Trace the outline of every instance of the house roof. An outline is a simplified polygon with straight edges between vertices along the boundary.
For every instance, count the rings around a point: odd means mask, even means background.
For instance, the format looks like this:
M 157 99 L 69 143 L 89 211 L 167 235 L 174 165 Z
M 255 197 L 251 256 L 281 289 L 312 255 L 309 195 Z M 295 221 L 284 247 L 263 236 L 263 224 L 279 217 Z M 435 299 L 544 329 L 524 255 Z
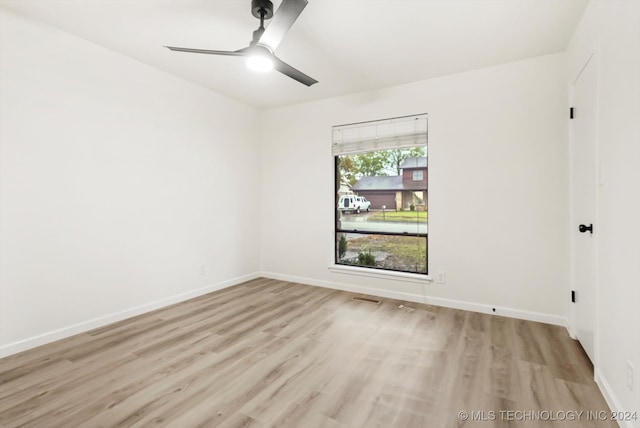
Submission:
M 356 191 L 371 190 L 403 190 L 402 176 L 369 176 L 361 178 L 357 183 L 352 186 L 352 189 Z
M 406 158 L 400 166 L 401 169 L 424 168 L 428 167 L 427 166 L 427 160 L 426 156 L 424 157 L 412 157 Z

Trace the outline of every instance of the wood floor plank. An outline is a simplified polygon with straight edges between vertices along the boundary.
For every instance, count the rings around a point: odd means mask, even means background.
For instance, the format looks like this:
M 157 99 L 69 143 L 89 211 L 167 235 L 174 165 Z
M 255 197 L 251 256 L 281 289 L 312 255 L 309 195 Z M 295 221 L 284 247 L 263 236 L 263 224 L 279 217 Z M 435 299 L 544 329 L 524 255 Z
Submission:
M 527 425 L 513 418 L 513 412 L 603 411 L 609 410 L 593 379 L 593 369 L 583 350 L 561 327 L 384 298 L 379 305 L 351 299 L 357 294 L 258 277 L 248 282 L 150 312 L 0 360 L 0 427 L 147 427 L 319 427 L 336 428 L 369 427 L 479 427 L 484 428 L 534 426 L 543 428 L 616 427 L 612 421 L 574 420 L 543 420 Z M 460 411 L 475 412 L 467 421 L 458 417 Z

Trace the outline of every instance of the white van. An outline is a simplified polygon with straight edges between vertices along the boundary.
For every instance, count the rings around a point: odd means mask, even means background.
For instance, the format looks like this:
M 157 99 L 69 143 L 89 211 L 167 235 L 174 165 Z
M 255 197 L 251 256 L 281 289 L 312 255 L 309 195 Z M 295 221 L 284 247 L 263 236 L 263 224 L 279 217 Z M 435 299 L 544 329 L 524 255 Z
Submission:
M 362 210 L 369 211 L 370 207 L 370 202 L 366 198 L 355 195 L 349 194 L 351 195 L 344 195 L 340 196 L 338 203 L 338 209 L 344 213 L 353 212 L 358 213 Z
M 371 203 L 365 197 L 357 196 L 356 201 L 360 210 L 364 210 L 368 212 L 370 211 L 370 209 Z

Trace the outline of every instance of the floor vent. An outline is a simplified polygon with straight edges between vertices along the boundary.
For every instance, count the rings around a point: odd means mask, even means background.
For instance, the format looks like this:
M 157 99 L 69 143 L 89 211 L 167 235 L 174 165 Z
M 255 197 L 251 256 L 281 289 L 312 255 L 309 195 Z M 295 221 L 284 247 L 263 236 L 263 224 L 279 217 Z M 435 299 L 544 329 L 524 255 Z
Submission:
M 381 300 L 379 299 L 364 297 L 352 297 L 352 300 L 359 301 L 376 304 L 378 305 L 381 304 Z

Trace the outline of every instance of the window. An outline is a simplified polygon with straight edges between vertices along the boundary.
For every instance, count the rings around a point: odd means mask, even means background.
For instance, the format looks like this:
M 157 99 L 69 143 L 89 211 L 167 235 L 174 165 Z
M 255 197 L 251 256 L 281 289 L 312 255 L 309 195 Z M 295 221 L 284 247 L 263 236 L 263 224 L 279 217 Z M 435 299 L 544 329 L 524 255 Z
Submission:
M 428 244 L 427 131 L 427 115 L 412 116 L 333 127 L 333 152 L 335 164 L 335 264 L 423 274 L 428 274 Z

